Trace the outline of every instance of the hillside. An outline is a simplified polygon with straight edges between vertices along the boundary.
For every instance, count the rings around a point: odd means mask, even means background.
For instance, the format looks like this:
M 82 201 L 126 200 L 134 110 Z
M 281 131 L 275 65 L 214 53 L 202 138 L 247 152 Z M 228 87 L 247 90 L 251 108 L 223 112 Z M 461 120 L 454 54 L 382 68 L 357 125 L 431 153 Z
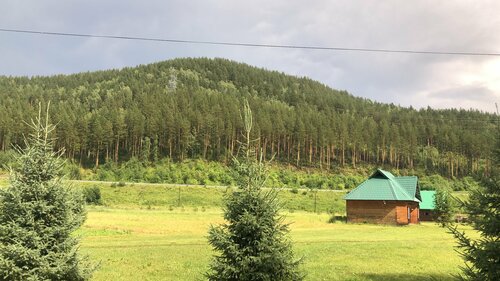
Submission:
M 460 177 L 477 173 L 489 173 L 490 157 L 493 148 L 495 116 L 474 110 L 434 110 L 430 108 L 420 110 L 379 103 L 355 97 L 344 91 L 337 91 L 311 79 L 292 76 L 222 59 L 188 58 L 173 60 L 130 68 L 47 77 L 0 77 L 0 150 L 6 151 L 14 144 L 22 145 L 22 135 L 28 132 L 27 125 L 20 120 L 30 120 L 34 115 L 40 102 L 45 105 L 50 101 L 51 121 L 57 125 L 57 148 L 65 147 L 65 155 L 87 167 L 94 167 L 107 162 L 123 162 L 134 156 L 146 162 L 168 157 L 174 161 L 197 158 L 227 163 L 231 154 L 236 152 L 242 129 L 242 123 L 239 110 L 243 99 L 248 99 L 254 114 L 254 138 L 259 139 L 258 145 L 263 156 L 268 160 L 274 155 L 277 162 L 289 165 L 327 169 L 349 166 L 369 165 L 384 166 L 390 169 L 420 169 L 429 174 L 436 173 L 449 177 Z

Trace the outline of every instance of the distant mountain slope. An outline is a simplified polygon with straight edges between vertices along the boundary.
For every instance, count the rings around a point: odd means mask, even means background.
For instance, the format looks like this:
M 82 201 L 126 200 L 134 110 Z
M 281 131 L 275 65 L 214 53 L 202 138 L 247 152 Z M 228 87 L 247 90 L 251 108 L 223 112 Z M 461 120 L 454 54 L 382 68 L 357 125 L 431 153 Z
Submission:
M 248 99 L 253 110 L 255 122 L 255 138 L 262 154 L 269 159 L 273 154 L 278 161 L 295 165 L 329 168 L 345 165 L 354 166 L 365 163 L 403 168 L 419 167 L 448 176 L 461 176 L 479 172 L 488 173 L 490 157 L 493 147 L 495 115 L 472 110 L 417 110 L 379 103 L 353 96 L 344 91 L 338 91 L 307 78 L 300 78 L 223 59 L 187 58 L 122 69 L 46 77 L 0 77 L 0 150 L 6 150 L 13 144 L 22 144 L 22 135 L 28 132 L 27 126 L 20 121 L 33 118 L 39 101 L 45 105 L 50 101 L 52 122 L 57 124 L 57 146 L 66 148 L 66 155 L 89 165 L 96 165 L 108 161 L 121 161 L 134 156 L 151 160 L 166 157 L 179 160 L 190 158 L 203 158 L 211 160 L 227 161 L 230 154 L 236 152 L 242 124 L 239 111 L 243 99 Z

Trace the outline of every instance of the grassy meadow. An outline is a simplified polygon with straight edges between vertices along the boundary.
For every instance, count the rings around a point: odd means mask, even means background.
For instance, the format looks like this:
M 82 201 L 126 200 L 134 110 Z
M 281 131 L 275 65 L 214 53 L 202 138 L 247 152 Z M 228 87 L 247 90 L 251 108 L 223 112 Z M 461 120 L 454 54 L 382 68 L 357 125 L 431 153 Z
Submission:
M 232 188 L 151 184 L 128 184 L 124 186 L 108 183 L 82 182 L 72 182 L 74 188 L 99 187 L 102 197 L 102 206 L 88 206 L 88 217 L 86 223 L 76 234 L 81 237 L 81 252 L 88 255 L 92 261 L 100 263 L 100 267 L 92 280 L 203 280 L 213 252 L 207 242 L 207 231 L 211 224 L 223 223 L 221 205 L 225 192 L 232 192 Z M 462 261 L 454 250 L 455 240 L 445 230 L 432 223 L 399 227 L 363 224 L 329 223 L 330 213 L 344 214 L 345 210 L 342 192 L 320 191 L 315 194 L 309 190 L 281 190 L 279 195 L 283 203 L 283 213 L 290 224 L 290 234 L 296 256 L 303 258 L 302 270 L 308 274 L 306 280 L 395 280 L 453 280 L 452 274 L 457 274 Z M 6 185 L 8 179 L 4 177 L 0 179 L 0 185 Z M 315 200 L 317 212 L 313 212 Z
M 99 187 L 102 197 L 102 204 L 106 206 L 110 206 L 118 208 L 135 208 L 154 209 L 159 208 L 182 209 L 186 209 L 221 208 L 224 195 L 235 190 L 233 187 L 219 187 L 213 186 L 191 185 L 158 184 L 136 183 L 128 183 L 123 186 L 115 183 L 103 182 L 94 182 L 72 181 L 72 185 L 77 188 Z M 307 189 L 282 189 L 278 191 L 280 199 L 283 205 L 283 209 L 290 212 L 298 211 L 319 212 L 325 212 L 341 214 L 345 214 L 345 203 L 342 199 L 347 192 L 343 191 L 321 190 L 315 191 Z
M 307 274 L 307 280 L 453 280 L 451 274 L 457 273 L 461 261 L 454 249 L 455 240 L 444 230 L 431 223 L 404 227 L 334 223 L 327 223 L 329 215 L 301 212 L 285 213 L 291 229 L 291 236 L 297 256 L 304 258 L 303 269 Z M 212 224 L 223 223 L 220 209 L 209 208 L 204 211 L 190 209 L 178 210 L 158 209 L 154 210 L 99 207 L 90 207 L 87 221 L 84 226 L 78 233 L 82 238 L 82 252 L 89 255 L 93 261 L 100 261 L 100 270 L 96 272 L 94 280 L 201 280 L 213 253 L 206 239 L 208 227 Z

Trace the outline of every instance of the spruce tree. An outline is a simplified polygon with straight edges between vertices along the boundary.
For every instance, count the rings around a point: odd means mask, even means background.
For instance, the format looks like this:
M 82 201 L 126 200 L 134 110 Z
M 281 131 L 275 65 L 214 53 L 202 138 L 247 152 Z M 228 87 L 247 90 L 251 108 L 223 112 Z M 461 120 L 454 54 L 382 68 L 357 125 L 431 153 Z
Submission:
M 462 275 L 458 276 L 461 280 L 488 281 L 500 280 L 500 174 L 500 127 L 497 127 L 497 135 L 496 148 L 492 158 L 492 168 L 490 176 L 482 178 L 481 187 L 472 191 L 467 201 L 461 203 L 468 214 L 472 227 L 480 234 L 480 238 L 476 239 L 472 239 L 463 232 L 459 231 L 456 226 L 450 226 L 449 229 L 458 241 L 458 248 L 466 264 L 462 268 Z
M 452 199 L 448 190 L 444 188 L 440 188 L 436 190 L 434 200 L 436 216 L 436 221 L 441 225 L 439 226 L 444 227 L 453 221 L 454 206 L 451 200 Z
M 60 158 L 61 153 L 53 152 L 53 140 L 49 137 L 55 126 L 48 124 L 48 114 L 43 122 L 40 111 L 38 117 L 31 125 L 33 132 L 25 140 L 25 148 L 19 148 L 11 173 L 9 186 L 5 189 L 0 191 L 0 280 L 86 280 L 90 278 L 92 270 L 85 260 L 78 255 L 78 240 L 71 234 L 82 225 L 85 219 L 85 213 L 83 197 L 78 193 L 74 192 L 61 181 L 62 162 Z
M 287 236 L 289 226 L 283 222 L 284 217 L 279 214 L 280 209 L 276 190 L 262 190 L 268 175 L 263 159 L 257 160 L 255 150 L 251 147 L 250 135 L 252 124 L 252 114 L 247 102 L 244 107 L 245 139 L 241 146 L 242 159 L 233 158 L 238 186 L 238 190 L 228 195 L 225 199 L 224 218 L 227 222 L 209 229 L 209 242 L 217 253 L 213 259 L 207 274 L 208 280 L 252 280 L 256 281 L 263 280 L 303 280 L 303 275 L 299 270 L 300 261 L 294 258 L 291 242 Z

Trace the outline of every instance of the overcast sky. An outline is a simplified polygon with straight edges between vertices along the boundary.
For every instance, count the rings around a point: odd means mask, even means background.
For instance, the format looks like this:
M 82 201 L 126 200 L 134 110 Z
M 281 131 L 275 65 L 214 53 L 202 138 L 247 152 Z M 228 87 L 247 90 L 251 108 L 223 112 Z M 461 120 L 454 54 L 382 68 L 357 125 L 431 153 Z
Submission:
M 198 40 L 222 41 L 267 44 L 306 45 L 337 47 L 500 53 L 500 1 L 364 1 L 266 0 L 240 1 L 230 0 L 168 1 L 162 0 L 122 1 L 96 0 L 77 1 L 1 0 L 0 28 L 38 30 L 43 31 Z M 294 75 L 310 77 L 337 89 L 346 90 L 354 95 L 404 106 L 446 108 L 454 107 L 473 108 L 493 112 L 495 102 L 500 102 L 500 56 L 441 56 L 406 54 L 370 53 L 341 51 L 299 50 L 181 44 L 106 39 L 61 37 L 0 32 L 0 75 L 45 75 L 117 68 L 160 61 L 178 57 L 222 57 Z

